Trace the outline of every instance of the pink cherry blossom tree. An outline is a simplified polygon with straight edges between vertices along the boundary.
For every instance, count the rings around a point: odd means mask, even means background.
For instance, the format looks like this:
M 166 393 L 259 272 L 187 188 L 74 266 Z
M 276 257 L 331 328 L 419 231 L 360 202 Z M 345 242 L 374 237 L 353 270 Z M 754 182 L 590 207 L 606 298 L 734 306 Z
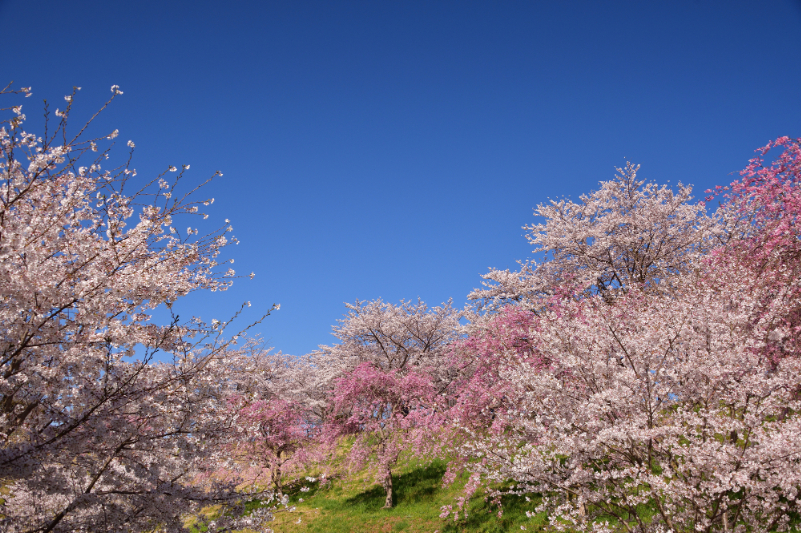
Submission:
M 801 308 L 797 305 L 799 290 L 801 243 L 799 239 L 799 225 L 801 221 L 801 141 L 783 136 L 757 150 L 758 154 L 741 173 L 741 178 L 728 186 L 706 191 L 713 195 L 720 195 L 724 201 L 720 211 L 729 221 L 731 241 L 727 247 L 717 250 L 713 257 L 713 263 L 724 268 L 735 264 L 746 271 L 742 274 L 749 276 L 754 287 L 765 295 L 753 312 L 754 320 L 761 320 L 763 316 L 773 316 L 775 321 L 768 327 L 763 350 L 773 358 L 781 358 L 799 353 L 798 334 L 801 330 Z M 769 165 L 765 160 L 766 154 L 780 147 L 782 152 Z M 786 308 L 776 308 L 781 304 Z
M 351 312 L 334 330 L 334 334 L 340 341 L 338 345 L 321 347 L 320 356 L 336 363 L 327 368 L 338 368 L 331 392 L 332 414 L 326 424 L 326 434 L 330 440 L 349 433 L 356 437 L 350 457 L 357 464 L 372 464 L 385 490 L 385 508 L 393 506 L 392 469 L 402 451 L 412 449 L 418 453 L 428 450 L 435 444 L 434 433 L 443 424 L 441 397 L 455 377 L 446 352 L 447 345 L 458 337 L 463 312 L 452 307 L 450 302 L 431 309 L 422 302 L 405 302 L 395 305 L 377 301 L 347 305 Z
M 369 464 L 374 468 L 385 491 L 385 508 L 393 507 L 392 469 L 403 451 L 412 450 L 420 456 L 434 449 L 436 435 L 443 422 L 433 381 L 430 374 L 415 370 L 401 372 L 396 369 L 384 370 L 371 363 L 363 363 L 338 380 L 333 393 L 334 413 L 339 416 L 330 421 L 328 430 L 336 436 L 350 433 L 356 437 L 350 452 L 350 458 L 356 467 Z
M 202 237 L 196 228 L 178 229 L 179 221 L 199 216 L 206 202 L 193 199 L 196 188 L 184 194 L 180 185 L 188 166 L 173 168 L 142 184 L 130 164 L 135 143 L 128 141 L 128 156 L 110 167 L 117 131 L 87 139 L 93 118 L 74 135 L 67 128 L 78 88 L 65 98 L 67 107 L 53 111 L 45 104 L 46 125 L 43 136 L 27 133 L 21 104 L 2 110 L 11 115 L 0 126 L 0 365 L 0 480 L 9 493 L 0 510 L 3 531 L 132 531 L 181 528 L 181 515 L 206 502 L 235 502 L 245 497 L 233 491 L 235 483 L 202 483 L 204 473 L 212 469 L 218 441 L 228 433 L 227 398 L 240 381 L 250 379 L 256 362 L 222 335 L 227 323 L 180 322 L 177 316 L 162 326 L 150 321 L 154 308 L 169 309 L 177 299 L 197 290 L 226 290 L 235 272 L 218 270 L 220 251 L 233 239 L 228 225 Z M 122 93 L 116 85 L 103 108 Z M 154 363 L 158 353 L 165 362 Z
M 453 385 L 449 400 L 448 417 L 459 427 L 471 432 L 480 431 L 502 432 L 505 424 L 504 412 L 516 404 L 514 388 L 503 378 L 500 371 L 520 357 L 536 367 L 549 365 L 549 359 L 538 350 L 532 330 L 536 325 L 536 314 L 520 306 L 508 305 L 500 308 L 497 312 L 483 316 L 474 316 L 473 321 L 466 329 L 469 334 L 465 337 L 452 342 L 448 349 L 452 364 L 458 376 Z
M 716 218 L 707 216 L 703 205 L 690 203 L 692 187 L 679 184 L 676 191 L 637 178 L 638 166 L 628 163 L 611 181 L 601 182 L 599 190 L 580 197 L 578 202 L 565 199 L 539 205 L 534 211 L 544 222 L 525 226 L 534 251 L 543 255 L 542 262 L 523 262 L 518 272 L 492 270 L 485 276 L 484 288 L 471 293 L 470 298 L 484 301 L 472 315 L 465 339 L 454 344 L 451 351 L 455 366 L 460 368 L 459 394 L 451 414 L 467 432 L 503 431 L 506 405 L 518 405 L 517 391 L 501 376 L 501 371 L 521 358 L 534 368 L 549 364 L 553 355 L 539 350 L 536 337 L 537 317 L 564 298 L 581 298 L 599 295 L 609 304 L 634 285 L 650 291 L 672 291 L 677 276 L 689 269 L 694 259 L 721 240 L 721 225 Z
M 738 525 L 773 530 L 796 508 L 799 445 L 797 408 L 798 358 L 785 358 L 773 364 L 753 348 L 766 333 L 743 316 L 755 299 L 739 296 L 748 283 L 728 283 L 724 293 L 717 277 L 711 291 L 704 280 L 697 280 L 681 298 L 646 295 L 636 288 L 611 307 L 597 298 L 569 302 L 538 320 L 538 348 L 555 355 L 549 368 L 535 367 L 521 358 L 504 369 L 501 375 L 517 389 L 518 408 L 506 411 L 507 432 L 473 442 L 473 453 L 484 460 L 479 470 L 494 481 L 515 480 L 520 490 L 546 494 L 553 527 L 599 528 L 607 519 L 634 530 L 727 530 Z
M 231 436 L 231 442 L 227 449 L 231 461 L 249 464 L 247 482 L 252 485 L 260 484 L 266 478 L 274 491 L 279 495 L 283 494 L 282 477 L 288 468 L 302 464 L 304 447 L 309 445 L 315 429 L 304 417 L 302 408 L 280 398 L 261 399 L 249 402 L 235 396 L 231 401 L 235 409 L 236 421 Z

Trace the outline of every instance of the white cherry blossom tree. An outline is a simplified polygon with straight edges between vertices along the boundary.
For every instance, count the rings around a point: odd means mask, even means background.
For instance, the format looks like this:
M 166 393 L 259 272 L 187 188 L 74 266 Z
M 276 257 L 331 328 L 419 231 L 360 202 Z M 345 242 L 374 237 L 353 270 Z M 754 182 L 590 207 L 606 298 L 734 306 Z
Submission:
M 544 254 L 542 263 L 523 263 L 519 273 L 492 269 L 485 277 L 485 288 L 473 291 L 470 298 L 490 300 L 497 303 L 525 301 L 536 307 L 539 300 L 550 298 L 566 285 L 574 292 L 601 293 L 608 299 L 636 284 L 643 287 L 669 289 L 673 277 L 685 271 L 697 255 L 721 240 L 722 230 L 718 220 L 707 215 L 703 204 L 692 201 L 692 188 L 679 183 L 675 191 L 666 185 L 659 186 L 637 178 L 639 166 L 628 163 L 625 168 L 619 170 L 614 180 L 602 182 L 599 190 L 580 196 L 578 203 L 565 198 L 538 205 L 534 212 L 545 222 L 523 226 L 535 253 Z
M 503 432 L 472 431 L 473 438 L 463 448 L 475 473 L 490 481 L 514 483 L 513 493 L 540 495 L 553 530 L 666 532 L 706 532 L 785 531 L 798 524 L 801 477 L 801 365 L 796 338 L 799 332 L 799 225 L 801 209 L 801 142 L 783 137 L 760 150 L 761 157 L 774 146 L 785 150 L 770 166 L 757 156 L 743 172 L 743 178 L 719 190 L 725 201 L 713 225 L 703 213 L 703 206 L 671 207 L 669 195 L 641 213 L 619 213 L 618 223 L 591 221 L 594 210 L 578 212 L 573 205 L 554 205 L 532 240 L 557 252 L 545 272 L 576 272 L 577 283 L 562 284 L 507 335 L 496 328 L 488 331 L 502 339 L 472 340 L 467 346 L 495 347 L 496 372 L 508 401 L 494 413 Z M 586 241 L 586 224 L 612 228 Z M 666 225 L 664 212 L 682 214 Z M 525 343 L 518 344 L 521 326 L 525 326 Z
M 226 290 L 235 272 L 218 268 L 220 250 L 233 239 L 227 224 L 211 234 L 201 236 L 196 228 L 179 229 L 178 223 L 200 215 L 208 201 L 195 201 L 196 188 L 184 193 L 180 184 L 188 167 L 171 168 L 147 182 L 138 181 L 130 162 L 135 143 L 128 141 L 128 155 L 119 165 L 109 167 L 118 131 L 87 139 L 94 117 L 74 134 L 67 128 L 78 88 L 65 98 L 67 107 L 52 114 L 45 103 L 46 128 L 42 136 L 27 132 L 21 104 L 2 110 L 10 115 L 0 126 L 0 399 L 0 483 L 7 492 L 0 510 L 0 529 L 11 532 L 179 530 L 182 514 L 205 502 L 229 502 L 243 499 L 229 484 L 204 481 L 203 473 L 212 469 L 217 439 L 228 431 L 224 400 L 240 380 L 250 379 L 254 361 L 222 335 L 226 323 L 173 319 L 162 326 L 150 320 L 154 308 L 169 309 L 176 300 L 196 290 Z M 115 85 L 106 107 L 121 91 Z

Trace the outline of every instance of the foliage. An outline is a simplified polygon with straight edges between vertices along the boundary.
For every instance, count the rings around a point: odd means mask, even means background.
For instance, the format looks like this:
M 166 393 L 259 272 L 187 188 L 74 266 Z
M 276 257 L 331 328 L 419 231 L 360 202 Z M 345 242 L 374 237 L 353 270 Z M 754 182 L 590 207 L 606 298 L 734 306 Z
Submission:
M 74 135 L 68 134 L 68 120 L 78 88 L 66 98 L 66 110 L 56 110 L 57 126 L 47 120 L 42 137 L 26 132 L 21 105 L 14 106 L 0 129 L 0 271 L 2 294 L 0 317 L 0 477 L 11 492 L 1 509 L 3 531 L 136 531 L 180 527 L 180 514 L 202 502 L 236 502 L 242 497 L 233 491 L 235 483 L 200 482 L 213 465 L 219 439 L 229 431 L 225 397 L 238 381 L 249 381 L 259 364 L 221 336 L 225 324 L 206 324 L 196 319 L 159 326 L 150 321 L 152 311 L 194 291 L 227 289 L 234 271 L 217 272 L 219 253 L 228 242 L 229 225 L 202 237 L 190 226 L 184 234 L 175 227 L 181 217 L 201 215 L 200 209 L 212 201 L 194 201 L 192 192 L 181 194 L 178 185 L 188 166 L 179 171 L 174 167 L 142 185 L 136 186 L 136 171 L 130 166 L 134 145 L 130 140 L 128 157 L 118 168 L 104 169 L 118 132 L 86 140 L 87 124 Z M 168 362 L 154 364 L 157 352 L 166 353 Z M 111 98 L 101 110 L 122 92 L 114 85 Z
M 580 197 L 579 203 L 564 199 L 538 205 L 534 214 L 545 219 L 545 223 L 523 226 L 528 230 L 527 239 L 544 258 L 542 264 L 526 263 L 518 274 L 492 269 L 486 276 L 485 289 L 472 292 L 470 298 L 504 302 L 511 301 L 523 302 L 535 309 L 551 297 L 569 294 L 598 294 L 609 300 L 617 293 L 635 285 L 653 289 L 660 283 L 669 287 L 671 278 L 687 271 L 698 255 L 720 240 L 721 227 L 718 221 L 706 215 L 704 204 L 692 203 L 692 188 L 679 183 L 677 191 L 636 178 L 640 166 L 629 163 L 610 181 L 602 182 L 599 190 Z
M 248 484 L 252 486 L 263 485 L 267 480 L 272 490 L 279 495 L 283 494 L 282 478 L 287 472 L 288 468 L 297 467 L 306 458 L 305 447 L 310 444 L 314 430 L 303 417 L 301 409 L 288 401 L 275 397 L 268 400 L 261 399 L 247 402 L 238 397 L 230 399 L 236 419 L 230 439 L 230 444 L 226 448 L 229 461 L 235 465 L 240 462 L 248 465 L 244 473 L 233 468 L 240 476 L 244 475 Z
M 553 260 L 533 271 L 532 278 L 550 280 L 549 297 L 522 295 L 521 301 L 529 305 L 527 348 L 483 338 L 498 328 L 479 330 L 471 345 L 497 345 L 498 377 L 505 382 L 505 408 L 495 412 L 504 431 L 486 432 L 474 427 L 473 438 L 462 447 L 472 470 L 487 480 L 515 482 L 514 492 L 546 494 L 539 509 L 547 512 L 553 529 L 668 531 L 784 531 L 798 512 L 801 413 L 797 343 L 799 298 L 798 207 L 799 143 L 782 138 L 770 146 L 785 146 L 785 152 L 769 167 L 756 157 L 729 190 L 715 219 L 706 218 L 700 205 L 686 208 L 673 204 L 671 194 L 652 195 L 657 201 L 632 206 L 629 195 L 605 195 L 616 186 L 602 183 L 602 192 L 583 197 L 580 215 L 565 202 L 552 204 L 533 241 L 554 252 Z M 588 237 L 583 223 L 596 224 L 595 213 L 603 213 L 605 232 Z M 641 199 L 664 189 L 646 187 Z M 638 221 L 639 232 L 632 232 L 632 221 Z M 491 325 L 504 317 L 490 316 Z M 520 338 L 516 330 L 508 341 Z
M 333 347 L 323 347 L 324 355 L 339 362 L 342 373 L 335 379 L 330 399 L 334 416 L 327 421 L 325 435 L 330 441 L 345 433 L 353 433 L 358 436 L 350 454 L 357 466 L 374 459 L 377 472 L 385 491 L 385 508 L 393 504 L 392 469 L 401 452 L 411 447 L 419 453 L 431 452 L 436 442 L 433 438 L 444 422 L 439 402 L 450 381 L 451 374 L 445 348 L 457 335 L 461 313 L 448 304 L 429 310 L 425 303 L 393 305 L 379 301 L 349 305 L 351 312 L 334 333 L 342 343 Z

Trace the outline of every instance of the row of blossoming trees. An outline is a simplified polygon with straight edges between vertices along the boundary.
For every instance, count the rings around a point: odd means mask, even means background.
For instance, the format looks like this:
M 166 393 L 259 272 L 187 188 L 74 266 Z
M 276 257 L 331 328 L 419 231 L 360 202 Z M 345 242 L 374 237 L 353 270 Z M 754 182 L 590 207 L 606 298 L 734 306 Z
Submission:
M 500 490 L 534 498 L 554 529 L 598 531 L 769 531 L 789 529 L 799 522 L 798 490 L 801 485 L 800 259 L 801 141 L 782 137 L 762 148 L 734 183 L 707 193 L 716 210 L 692 199 L 690 186 L 670 188 L 640 181 L 632 164 L 577 202 L 562 199 L 536 208 L 543 223 L 525 227 L 541 262 L 523 262 L 518 272 L 491 270 L 469 309 L 411 303 L 355 302 L 333 332 L 338 342 L 301 357 L 272 354 L 241 334 L 225 336 L 225 324 L 174 320 L 155 326 L 151 314 L 193 291 L 226 289 L 234 272 L 220 270 L 228 226 L 202 237 L 196 228 L 178 229 L 179 220 L 201 215 L 205 203 L 180 191 L 184 170 L 139 183 L 128 158 L 106 170 L 117 131 L 89 139 L 66 132 L 74 92 L 41 138 L 24 132 L 21 106 L 12 106 L 0 132 L 0 324 L 0 481 L 3 493 L 0 527 L 9 531 L 180 531 L 187 515 L 212 502 L 224 506 L 211 528 L 262 527 L 284 501 L 285 483 L 321 468 L 331 476 L 331 457 L 345 448 L 350 469 L 371 468 L 393 506 L 393 469 L 405 455 L 439 456 L 449 461 L 445 484 L 463 472 L 468 477 L 463 497 L 441 510 L 443 519 L 460 519 L 472 494 L 484 489 L 499 504 Z M 243 505 L 256 498 L 266 506 L 242 518 Z

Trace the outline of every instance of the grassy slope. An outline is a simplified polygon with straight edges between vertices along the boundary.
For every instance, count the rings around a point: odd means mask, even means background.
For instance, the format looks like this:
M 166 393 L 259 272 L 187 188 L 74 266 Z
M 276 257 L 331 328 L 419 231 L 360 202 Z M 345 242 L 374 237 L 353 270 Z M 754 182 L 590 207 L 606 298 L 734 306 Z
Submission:
M 302 493 L 300 484 L 288 489 L 291 505 L 295 507 L 294 512 L 279 512 L 269 527 L 276 533 L 392 533 L 396 532 L 419 533 L 496 533 L 516 531 L 543 531 L 546 520 L 544 513 L 529 519 L 525 511 L 533 511 L 538 501 L 527 502 L 523 497 L 507 496 L 502 499 L 503 515 L 497 516 L 498 507 L 484 501 L 483 493 L 479 493 L 469 502 L 469 517 L 460 516 L 459 522 L 439 518 L 440 508 L 444 505 L 456 506 L 456 499 L 461 496 L 466 480 L 464 475 L 449 487 L 442 487 L 442 478 L 445 472 L 445 462 L 437 460 L 427 463 L 409 461 L 394 469 L 393 482 L 395 492 L 394 509 L 382 509 L 385 499 L 383 490 L 370 476 L 363 474 L 332 480 L 327 487 L 319 487 L 317 483 L 303 482 L 310 491 Z M 653 515 L 653 509 L 644 504 L 641 509 L 642 516 Z M 795 516 L 790 531 L 799 532 L 799 519 Z M 205 528 L 189 528 L 194 533 L 201 533 Z M 187 526 L 194 521 L 189 518 Z M 246 530 L 240 533 L 254 533 Z M 614 527 L 615 521 L 609 517 Z
M 466 480 L 464 476 L 449 487 L 443 489 L 441 480 L 446 466 L 440 461 L 423 464 L 413 461 L 397 468 L 393 480 L 395 495 L 395 508 L 387 510 L 382 508 L 384 501 L 384 490 L 369 477 L 335 480 L 326 488 L 307 483 L 310 492 L 301 492 L 299 485 L 290 494 L 292 503 L 297 509 L 291 513 L 279 513 L 271 526 L 276 533 L 299 533 L 303 532 L 340 533 L 352 532 L 377 533 L 404 532 L 413 533 L 502 532 L 520 530 L 523 524 L 529 532 L 538 530 L 542 520 L 526 518 L 525 511 L 533 511 L 534 502 L 526 502 L 523 498 L 509 497 L 503 499 L 503 517 L 497 517 L 497 508 L 486 503 L 481 493 L 471 500 L 469 517 L 456 523 L 438 518 L 442 505 L 455 505 Z

